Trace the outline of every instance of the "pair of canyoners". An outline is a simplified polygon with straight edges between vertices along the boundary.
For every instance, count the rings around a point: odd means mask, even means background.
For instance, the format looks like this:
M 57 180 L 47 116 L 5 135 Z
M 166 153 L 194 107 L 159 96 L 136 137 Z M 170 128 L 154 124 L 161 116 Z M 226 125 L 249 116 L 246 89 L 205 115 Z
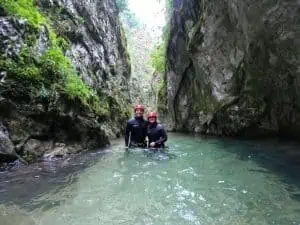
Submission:
M 157 112 L 150 112 L 147 116 L 147 120 L 144 119 L 144 115 L 145 107 L 142 105 L 137 105 L 134 107 L 135 113 L 135 117 L 131 119 L 127 122 L 125 136 L 125 144 L 127 149 L 131 147 L 150 148 L 164 148 L 165 146 L 164 144 L 167 140 L 167 135 L 163 126 L 157 122 Z M 145 139 L 148 138 L 148 141 Z

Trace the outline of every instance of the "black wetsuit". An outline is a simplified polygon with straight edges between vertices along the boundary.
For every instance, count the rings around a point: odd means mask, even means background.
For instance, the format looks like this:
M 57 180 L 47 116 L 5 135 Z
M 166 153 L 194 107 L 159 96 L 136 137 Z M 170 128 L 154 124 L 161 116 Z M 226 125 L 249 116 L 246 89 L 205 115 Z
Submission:
M 127 122 L 127 123 L 125 135 L 125 145 L 128 146 L 129 138 L 130 140 L 130 145 L 129 147 L 133 146 L 136 147 L 146 147 L 146 143 L 145 139 L 147 134 L 147 124 L 148 122 L 141 117 L 136 117 L 131 119 Z
M 147 133 L 149 144 L 149 148 L 151 142 L 155 142 L 155 144 L 154 148 L 164 148 L 164 142 L 168 141 L 167 140 L 167 135 L 163 126 L 162 125 L 155 122 L 156 123 L 151 124 L 150 122 L 148 125 Z

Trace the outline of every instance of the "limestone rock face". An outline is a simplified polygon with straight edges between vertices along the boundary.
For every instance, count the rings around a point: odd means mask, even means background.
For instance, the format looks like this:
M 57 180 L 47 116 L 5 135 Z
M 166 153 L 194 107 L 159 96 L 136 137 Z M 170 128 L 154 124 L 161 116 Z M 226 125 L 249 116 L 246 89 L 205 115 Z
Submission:
M 44 12 L 48 13 L 49 17 L 52 18 L 53 26 L 56 27 L 57 32 L 68 38 L 71 42 L 70 49 L 68 49 L 66 55 L 70 57 L 74 65 L 87 84 L 96 88 L 102 87 L 109 93 L 119 86 L 124 87 L 130 74 L 130 66 L 126 49 L 126 41 L 121 26 L 115 1 L 103 0 L 105 1 L 88 1 L 66 0 L 55 0 L 51 1 L 45 0 L 38 0 L 38 4 Z
M 109 144 L 109 139 L 123 135 L 124 127 L 129 116 L 128 107 L 130 100 L 127 82 L 130 76 L 130 60 L 126 47 L 126 39 L 122 30 L 115 1 L 110 0 L 98 1 L 54 0 L 37 0 L 35 6 L 43 17 L 47 18 L 46 22 L 35 25 L 30 20 L 10 11 L 9 7 L 0 5 L 0 138 L 0 161 L 3 154 L 9 154 L 14 150 L 20 155 L 29 161 L 33 161 L 46 153 L 55 156 L 59 156 L 84 150 L 98 148 Z M 82 84 L 80 82 L 69 84 L 69 94 L 66 90 L 68 68 L 69 62 L 86 86 L 81 88 Z M 93 91 L 99 99 L 97 107 L 93 105 L 94 97 L 87 94 L 86 87 Z M 58 46 L 63 55 L 67 59 L 61 66 L 59 61 L 64 60 L 53 46 Z
M 170 129 L 204 133 L 207 134 L 233 136 L 240 135 L 262 135 L 277 134 L 291 136 L 296 136 L 300 129 L 300 68 L 300 3 L 296 0 L 291 1 L 285 0 L 275 2 L 270 0 L 264 1 L 257 1 L 215 0 L 211 1 L 183 0 L 174 0 L 167 54 L 167 64 L 166 89 L 168 106 L 166 115 L 171 115 L 171 119 L 165 118 Z

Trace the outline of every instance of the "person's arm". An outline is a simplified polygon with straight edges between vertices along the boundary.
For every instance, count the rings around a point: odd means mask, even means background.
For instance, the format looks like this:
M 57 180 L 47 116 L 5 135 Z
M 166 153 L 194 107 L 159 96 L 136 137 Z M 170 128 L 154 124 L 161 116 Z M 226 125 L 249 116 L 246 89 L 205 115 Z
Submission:
M 130 124 L 131 123 L 127 122 L 125 133 L 125 146 L 128 147 L 129 138 L 131 130 L 130 128 Z
M 143 133 L 144 131 L 144 139 L 148 149 L 149 146 L 149 136 L 147 130 L 148 132 L 148 124 L 149 126 L 148 121 L 145 121 L 144 126 Z
M 163 127 L 160 131 L 160 139 L 159 140 L 155 142 L 155 144 L 160 145 L 167 141 L 168 138 L 166 133 Z

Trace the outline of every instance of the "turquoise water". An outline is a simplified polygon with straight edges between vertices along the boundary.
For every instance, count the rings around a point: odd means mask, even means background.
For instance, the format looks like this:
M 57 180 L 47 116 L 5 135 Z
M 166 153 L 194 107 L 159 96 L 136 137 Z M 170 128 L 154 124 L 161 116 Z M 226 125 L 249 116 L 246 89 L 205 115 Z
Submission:
M 168 153 L 161 152 L 154 154 L 138 149 L 125 154 L 123 147 L 123 140 L 115 141 L 110 148 L 98 152 L 86 153 L 50 162 L 40 162 L 29 167 L 12 168 L 14 171 L 7 171 L 0 174 L 0 225 L 29 224 L 54 225 L 95 225 L 103 224 L 146 225 L 221 224 L 276 224 L 280 225 L 291 224 L 300 225 L 300 209 L 299 156 L 296 144 L 273 140 L 265 141 L 249 141 L 207 138 L 178 134 L 171 134 L 168 142 L 169 148 Z

